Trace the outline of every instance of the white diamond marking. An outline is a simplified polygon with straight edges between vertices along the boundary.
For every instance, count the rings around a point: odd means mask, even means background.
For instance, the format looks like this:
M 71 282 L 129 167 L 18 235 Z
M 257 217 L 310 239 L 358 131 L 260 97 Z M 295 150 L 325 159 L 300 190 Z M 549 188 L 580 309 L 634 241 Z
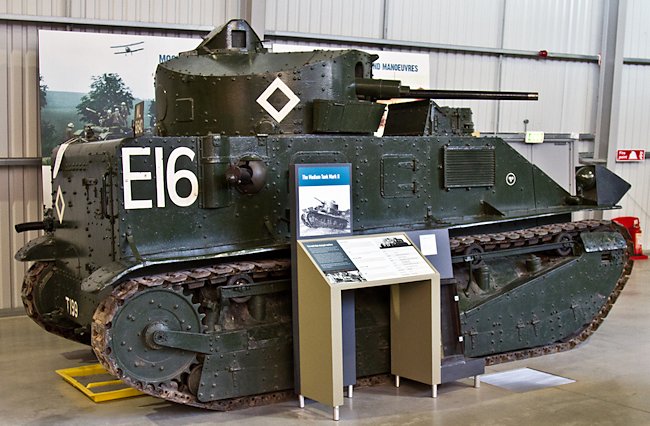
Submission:
M 282 80 L 278 77 L 277 77 L 257 99 L 256 102 L 270 115 L 279 123 L 283 120 L 300 101 L 300 100 Z M 268 102 L 269 97 L 273 95 L 276 90 L 280 90 L 289 100 L 279 112 L 275 107 Z
M 57 191 L 56 199 L 55 201 L 55 205 L 59 220 L 59 223 L 62 224 L 65 210 L 65 201 L 64 201 L 60 185 L 59 184 Z

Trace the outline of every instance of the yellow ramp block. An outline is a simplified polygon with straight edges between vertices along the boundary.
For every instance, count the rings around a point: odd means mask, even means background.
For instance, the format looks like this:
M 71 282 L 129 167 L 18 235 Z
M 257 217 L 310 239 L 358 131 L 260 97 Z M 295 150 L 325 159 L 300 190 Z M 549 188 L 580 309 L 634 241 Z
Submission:
M 126 385 L 120 380 L 116 379 L 111 375 L 99 364 L 56 370 L 55 372 L 70 384 L 82 392 L 94 402 L 101 402 L 143 395 L 145 394 Z

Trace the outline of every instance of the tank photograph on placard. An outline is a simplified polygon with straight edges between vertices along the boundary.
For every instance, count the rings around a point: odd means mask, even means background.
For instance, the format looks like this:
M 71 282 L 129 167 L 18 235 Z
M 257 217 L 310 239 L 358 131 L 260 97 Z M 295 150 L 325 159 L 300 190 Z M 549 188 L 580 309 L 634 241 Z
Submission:
M 331 272 L 325 274 L 328 279 L 332 283 L 360 282 L 367 281 L 363 274 L 356 270 L 347 271 Z
M 301 214 L 300 233 L 302 237 L 310 236 L 340 234 L 350 230 L 350 211 L 349 207 L 342 203 L 337 202 L 337 198 L 343 200 L 347 194 L 341 197 L 342 188 L 332 186 L 328 187 L 315 187 L 301 188 L 301 201 L 300 210 Z M 308 197 L 313 194 L 313 202 L 308 202 Z M 347 192 L 344 187 L 342 192 Z M 324 200 L 319 199 L 323 196 Z
M 388 237 L 384 239 L 383 239 L 380 245 L 381 250 L 382 249 L 400 247 L 410 246 L 411 244 L 400 237 Z

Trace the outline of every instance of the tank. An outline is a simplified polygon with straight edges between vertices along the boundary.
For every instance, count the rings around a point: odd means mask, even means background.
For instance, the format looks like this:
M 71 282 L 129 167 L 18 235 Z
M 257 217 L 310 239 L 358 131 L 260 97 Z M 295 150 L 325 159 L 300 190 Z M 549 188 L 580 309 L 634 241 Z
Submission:
M 334 200 L 324 201 L 317 199 L 319 205 L 315 207 L 310 207 L 301 214 L 301 221 L 307 226 L 311 228 L 324 228 L 340 230 L 344 230 L 349 227 L 349 219 L 345 212 L 339 210 L 339 206 Z
M 351 232 L 358 235 L 400 231 L 412 237 L 440 231 L 447 236 L 441 250 L 450 253 L 441 287 L 443 382 L 481 372 L 485 365 L 572 349 L 595 331 L 619 295 L 632 268 L 630 235 L 616 224 L 600 220 L 571 221 L 572 212 L 613 209 L 630 186 L 603 166 L 589 165 L 576 169 L 576 195 L 570 194 L 497 136 L 474 137 L 470 109 L 441 107 L 431 99 L 474 99 L 535 100 L 536 93 L 426 90 L 413 90 L 397 81 L 372 79 L 373 55 L 356 50 L 269 53 L 246 22 L 236 19 L 214 31 L 194 50 L 159 65 L 156 75 L 156 134 L 97 141 L 80 135 L 56 147 L 52 155 L 53 204 L 41 222 L 16 225 L 17 230 L 42 229 L 44 233 L 21 248 L 15 258 L 33 264 L 24 278 L 22 297 L 27 314 L 47 331 L 89 345 L 105 368 L 131 386 L 156 397 L 187 405 L 222 410 L 281 400 L 293 394 L 291 238 L 290 168 L 300 163 L 351 163 L 352 176 Z M 386 288 L 359 290 L 356 298 L 357 374 L 361 377 L 380 377 L 390 372 L 389 297 Z M 304 221 L 342 225 L 349 216 L 325 200 L 311 210 L 317 218 Z M 376 100 L 402 97 L 419 99 L 390 107 L 383 137 L 374 136 L 386 107 Z

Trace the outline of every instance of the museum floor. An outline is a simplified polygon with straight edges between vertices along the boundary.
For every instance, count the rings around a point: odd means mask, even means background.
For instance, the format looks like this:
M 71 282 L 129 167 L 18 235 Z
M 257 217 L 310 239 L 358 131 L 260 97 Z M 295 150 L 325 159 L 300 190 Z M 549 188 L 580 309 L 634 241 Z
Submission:
M 484 383 L 476 390 L 470 380 L 441 385 L 438 399 L 429 398 L 431 388 L 403 380 L 399 390 L 388 384 L 369 388 L 356 388 L 352 400 L 347 399 L 340 411 L 341 423 L 369 424 L 508 425 L 558 424 L 585 425 L 604 424 L 627 425 L 650 425 L 650 261 L 638 262 L 627 286 L 602 326 L 586 343 L 573 351 L 487 368 L 489 373 L 526 367 L 575 380 L 574 383 L 527 392 L 515 392 Z M 177 405 L 145 396 L 110 402 L 94 403 L 55 374 L 53 370 L 84 365 L 94 361 L 91 351 L 84 346 L 66 341 L 43 331 L 25 316 L 0 318 L 0 371 L 3 377 L 0 387 L 0 424 L 25 425 L 78 424 L 83 425 L 169 425 L 215 424 L 280 425 L 310 423 L 332 424 L 330 409 L 316 403 L 308 403 L 305 409 L 298 408 L 296 400 L 273 405 L 222 413 L 205 411 Z

